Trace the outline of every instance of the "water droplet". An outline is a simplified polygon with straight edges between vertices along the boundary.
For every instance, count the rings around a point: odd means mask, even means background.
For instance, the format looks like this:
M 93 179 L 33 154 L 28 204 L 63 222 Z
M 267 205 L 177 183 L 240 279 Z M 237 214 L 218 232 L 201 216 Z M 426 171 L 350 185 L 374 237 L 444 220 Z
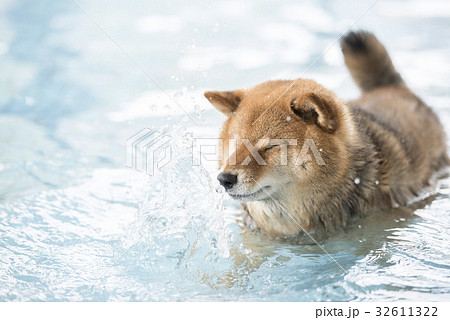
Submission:
M 289 116 L 287 116 L 286 120 L 289 121 L 291 121 L 291 117 Z
M 355 178 L 354 183 L 355 181 L 355 184 L 359 185 L 361 181 L 359 177 Z
M 379 181 L 377 179 L 375 182 L 376 185 L 379 185 Z

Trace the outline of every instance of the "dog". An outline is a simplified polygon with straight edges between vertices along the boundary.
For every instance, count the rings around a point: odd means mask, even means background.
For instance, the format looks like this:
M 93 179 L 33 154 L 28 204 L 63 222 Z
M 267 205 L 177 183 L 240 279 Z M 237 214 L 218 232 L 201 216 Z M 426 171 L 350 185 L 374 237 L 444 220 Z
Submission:
M 442 126 L 436 114 L 406 86 L 405 82 L 395 68 L 385 48 L 372 33 L 363 31 L 349 32 L 341 39 L 341 47 L 347 67 L 362 93 L 359 99 L 345 103 L 332 92 L 314 81 L 308 79 L 269 81 L 250 88 L 231 91 L 209 91 L 204 94 L 213 106 L 228 117 L 223 125 L 220 137 L 223 142 L 223 151 L 226 156 L 218 162 L 221 171 L 217 179 L 231 197 L 241 202 L 251 221 L 262 231 L 272 236 L 294 236 L 302 233 L 323 230 L 327 232 L 345 227 L 354 216 L 361 216 L 376 210 L 408 205 L 424 191 L 435 183 L 434 177 L 449 165 L 446 147 L 446 137 Z

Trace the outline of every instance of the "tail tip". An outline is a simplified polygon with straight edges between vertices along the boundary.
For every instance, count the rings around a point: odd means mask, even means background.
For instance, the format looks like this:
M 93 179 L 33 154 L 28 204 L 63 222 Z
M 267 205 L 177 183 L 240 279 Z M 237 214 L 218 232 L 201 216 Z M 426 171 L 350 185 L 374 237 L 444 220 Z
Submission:
M 353 53 L 360 53 L 367 52 L 369 45 L 369 39 L 374 37 L 372 33 L 365 31 L 351 31 L 346 34 L 340 41 L 342 50 L 345 51 L 349 51 Z
M 359 31 L 352 31 L 343 36 L 340 43 L 345 62 L 356 84 L 365 92 L 369 91 L 376 88 L 390 86 L 395 86 L 399 87 L 404 85 L 403 79 L 396 70 L 392 62 L 386 49 L 372 33 L 363 30 Z

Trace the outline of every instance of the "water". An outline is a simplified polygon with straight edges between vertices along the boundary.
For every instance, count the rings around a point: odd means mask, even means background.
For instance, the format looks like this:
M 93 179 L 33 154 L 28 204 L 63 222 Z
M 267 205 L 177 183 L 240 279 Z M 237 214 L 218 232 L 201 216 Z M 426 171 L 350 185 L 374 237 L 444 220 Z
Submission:
M 201 94 L 208 89 L 233 89 L 253 85 L 268 79 L 297 78 L 373 2 L 361 1 L 344 7 L 340 1 L 274 1 L 222 2 L 174 1 L 158 4 L 136 1 L 79 1 L 82 5 L 123 48 L 168 91 L 198 124 L 184 114 L 132 60 L 72 1 L 41 1 L 3 0 L 0 7 L 0 301 L 182 301 L 188 300 L 243 301 L 371 301 L 406 300 L 437 301 L 450 299 L 450 223 L 449 180 L 444 180 L 433 200 L 420 203 L 417 210 L 397 209 L 354 222 L 348 230 L 319 241 L 321 248 L 308 239 L 301 244 L 269 238 L 243 228 L 237 205 L 223 194 L 215 179 L 215 165 L 191 166 L 190 137 L 215 137 L 224 118 L 211 107 Z M 450 133 L 449 87 L 450 9 L 446 1 L 421 2 L 379 1 L 354 27 L 373 30 L 388 47 L 398 68 L 413 89 L 433 106 Z M 146 126 L 172 136 L 173 160 L 153 177 L 126 167 L 126 140 Z M 305 74 L 336 91 L 345 99 L 358 94 L 343 64 L 338 48 L 334 46 Z

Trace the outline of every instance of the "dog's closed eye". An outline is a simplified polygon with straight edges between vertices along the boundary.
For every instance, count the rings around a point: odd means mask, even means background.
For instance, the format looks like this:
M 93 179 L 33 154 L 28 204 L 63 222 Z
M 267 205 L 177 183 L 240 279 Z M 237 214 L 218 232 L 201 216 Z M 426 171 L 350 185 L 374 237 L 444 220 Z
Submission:
M 276 147 L 279 147 L 279 145 L 270 145 L 266 147 L 263 149 L 263 152 L 266 152 Z

